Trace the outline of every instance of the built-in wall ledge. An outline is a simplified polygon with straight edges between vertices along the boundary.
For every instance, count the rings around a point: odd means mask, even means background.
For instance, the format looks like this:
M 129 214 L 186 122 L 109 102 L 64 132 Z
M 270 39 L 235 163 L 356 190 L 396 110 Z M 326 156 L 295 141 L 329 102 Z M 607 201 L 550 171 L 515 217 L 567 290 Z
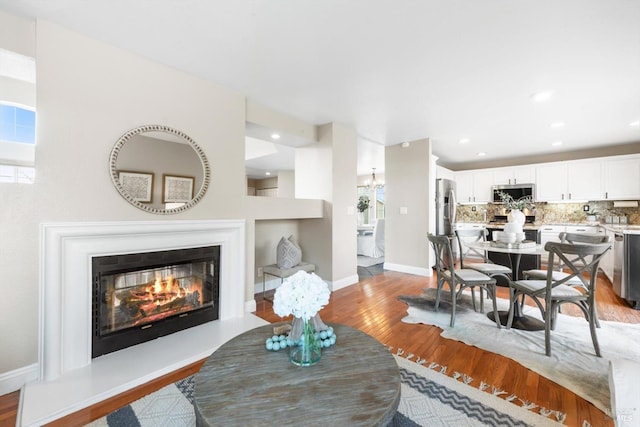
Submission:
M 266 197 L 246 197 L 247 203 L 248 211 L 255 215 L 254 219 L 259 220 L 292 219 L 310 219 L 323 217 L 323 200 L 315 199 L 300 199 L 288 198 Z

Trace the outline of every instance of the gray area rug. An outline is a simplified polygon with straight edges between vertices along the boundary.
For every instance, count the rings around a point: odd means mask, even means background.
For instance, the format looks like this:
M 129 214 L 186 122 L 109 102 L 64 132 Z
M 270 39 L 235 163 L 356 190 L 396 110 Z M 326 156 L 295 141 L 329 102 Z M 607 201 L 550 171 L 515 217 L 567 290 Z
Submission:
M 401 380 L 401 398 L 397 413 L 390 425 L 396 427 L 433 426 L 553 426 L 560 425 L 555 420 L 562 415 L 549 410 L 542 415 L 538 414 L 533 406 L 520 406 L 500 397 L 498 392 L 490 393 L 467 385 L 470 379 L 459 374 L 452 377 L 445 375 L 446 367 L 431 363 L 423 359 L 410 360 L 414 355 L 404 355 L 402 350 L 398 350 L 395 357 L 400 368 Z M 142 398 L 135 402 L 89 424 L 93 427 L 122 427 L 195 426 L 195 417 L 192 404 L 194 377 L 191 376 Z M 267 419 L 263 426 L 270 425 Z
M 611 415 L 608 372 L 610 360 L 625 359 L 640 361 L 640 325 L 605 321 L 600 321 L 602 327 L 596 330 L 603 358 L 598 358 L 595 354 L 590 335 L 588 324 L 584 318 L 559 314 L 556 328 L 551 335 L 551 357 L 545 356 L 544 339 L 544 331 L 529 331 L 500 329 L 482 313 L 474 312 L 471 306 L 471 296 L 464 293 L 457 307 L 455 328 L 449 327 L 451 303 L 442 304 L 438 313 L 433 312 L 433 303 L 435 299 L 435 289 L 425 289 L 425 294 L 402 296 L 397 298 L 408 304 L 407 316 L 402 321 L 408 323 L 422 323 L 440 327 L 443 331 L 441 336 L 499 354 L 514 360 L 543 376 L 563 386 L 592 403 L 607 414 Z M 525 306 L 524 313 L 533 317 L 541 318 L 538 308 Z M 499 310 L 508 310 L 509 301 L 501 299 L 497 300 Z M 491 307 L 491 301 L 485 301 L 485 312 Z

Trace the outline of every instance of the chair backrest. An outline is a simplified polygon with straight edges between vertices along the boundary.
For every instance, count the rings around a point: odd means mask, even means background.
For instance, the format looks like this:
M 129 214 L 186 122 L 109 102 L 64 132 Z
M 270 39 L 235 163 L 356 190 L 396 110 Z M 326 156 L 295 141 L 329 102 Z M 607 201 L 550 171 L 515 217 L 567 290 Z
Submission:
M 597 271 L 599 263 L 606 252 L 611 249 L 612 245 L 610 242 L 598 243 L 579 243 L 547 242 L 544 249 L 549 252 L 549 265 L 553 264 L 555 258 L 558 258 L 564 266 L 565 270 L 569 270 L 568 275 L 554 282 L 552 269 L 549 269 L 547 275 L 547 287 L 554 287 L 565 283 L 577 276 L 583 282 L 585 290 L 589 293 L 595 292 L 595 285 L 597 281 Z M 584 273 L 588 273 L 589 279 L 585 278 Z
M 610 241 L 610 237 L 603 233 L 579 233 L 561 232 L 559 235 L 559 239 L 561 243 L 582 244 L 595 244 L 606 243 Z M 564 269 L 564 262 L 560 259 L 556 259 L 556 268 L 560 270 Z M 582 262 L 583 264 L 586 262 L 580 255 L 576 255 L 572 261 L 576 263 Z
M 471 229 L 455 230 L 460 254 L 460 267 L 464 269 L 464 258 L 470 256 L 479 257 L 485 262 L 489 261 L 484 251 L 468 247 L 468 243 L 485 242 L 487 235 L 487 230 L 483 228 L 477 228 L 475 229 Z
M 449 237 L 445 235 L 434 235 L 428 232 L 428 239 L 432 245 L 435 253 L 435 267 L 439 277 L 444 271 L 449 270 L 453 277 L 454 271 L 454 266 L 455 260 L 452 255 L 451 244 Z
M 610 241 L 610 237 L 603 233 L 577 233 L 563 232 L 559 234 L 559 238 L 561 242 L 573 243 L 594 244 L 605 243 Z

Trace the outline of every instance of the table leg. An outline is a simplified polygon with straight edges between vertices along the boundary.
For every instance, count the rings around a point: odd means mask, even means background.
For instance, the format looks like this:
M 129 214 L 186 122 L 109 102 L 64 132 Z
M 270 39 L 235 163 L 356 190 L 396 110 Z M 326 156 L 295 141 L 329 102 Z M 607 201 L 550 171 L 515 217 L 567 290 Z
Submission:
M 519 301 L 515 301 L 514 314 L 513 322 L 511 327 L 515 329 L 530 331 L 544 330 L 545 326 L 544 322 L 533 317 L 522 314 Z M 521 254 L 517 253 L 510 253 L 509 255 L 512 269 L 512 280 L 519 280 L 519 269 Z M 508 320 L 508 311 L 499 311 L 498 313 L 500 324 L 503 326 L 507 326 Z M 493 321 L 495 321 L 495 317 L 493 312 L 488 312 L 487 317 Z

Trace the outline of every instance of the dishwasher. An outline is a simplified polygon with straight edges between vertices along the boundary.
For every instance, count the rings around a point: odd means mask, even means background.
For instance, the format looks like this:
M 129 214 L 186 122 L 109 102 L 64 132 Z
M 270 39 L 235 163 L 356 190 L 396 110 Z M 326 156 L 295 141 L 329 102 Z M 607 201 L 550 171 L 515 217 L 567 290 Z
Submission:
M 622 233 L 615 232 L 614 237 L 614 258 L 613 281 L 612 286 L 614 293 L 622 298 L 626 298 L 626 294 L 625 290 L 623 286 L 623 273 L 624 251 L 624 234 Z
M 640 234 L 623 233 L 623 251 L 622 274 L 622 281 L 621 285 L 622 289 L 623 297 L 633 308 L 640 309 L 640 265 L 637 263 L 640 258 Z

